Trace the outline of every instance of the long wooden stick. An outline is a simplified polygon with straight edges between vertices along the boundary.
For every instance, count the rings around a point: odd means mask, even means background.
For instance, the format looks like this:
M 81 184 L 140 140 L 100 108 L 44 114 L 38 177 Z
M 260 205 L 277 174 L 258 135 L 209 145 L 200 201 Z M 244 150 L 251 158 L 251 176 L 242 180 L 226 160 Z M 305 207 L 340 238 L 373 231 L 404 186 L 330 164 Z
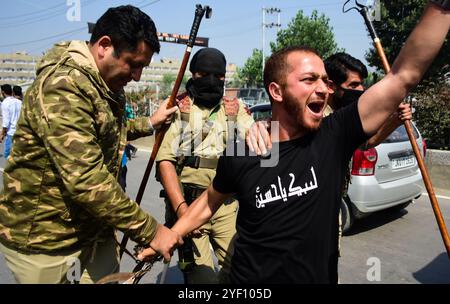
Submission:
M 206 18 L 209 18 L 211 10 L 207 5 L 203 9 L 200 4 L 196 6 L 195 17 L 191 29 L 190 35 L 180 68 L 173 88 L 167 105 L 167 109 L 171 108 L 176 105 L 175 100 L 182 82 L 183 78 L 189 59 L 198 31 L 202 19 L 206 12 Z M 137 204 L 140 205 L 152 168 L 165 134 L 170 126 L 164 124 L 156 133 L 155 140 L 151 155 L 138 191 L 136 199 Z M 119 257 L 121 259 L 125 250 L 128 238 L 125 234 L 120 244 Z
M 406 130 L 419 166 L 426 189 L 428 193 L 433 211 L 447 252 L 448 257 L 450 258 L 450 239 L 447 228 L 440 209 L 432 184 L 429 174 L 424 162 L 415 138 L 413 132 L 410 121 L 406 120 L 404 124 Z M 375 48 L 376 48 L 382 62 L 384 70 L 387 74 L 391 69 L 380 40 L 378 37 L 371 20 L 368 15 L 367 9 L 364 7 L 359 10 L 364 19 L 374 43 Z

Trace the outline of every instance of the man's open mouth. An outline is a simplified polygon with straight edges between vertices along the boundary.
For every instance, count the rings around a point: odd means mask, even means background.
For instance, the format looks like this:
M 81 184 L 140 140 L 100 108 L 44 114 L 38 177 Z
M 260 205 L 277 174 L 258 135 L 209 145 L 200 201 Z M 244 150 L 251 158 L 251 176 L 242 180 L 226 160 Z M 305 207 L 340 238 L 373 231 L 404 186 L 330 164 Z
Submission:
M 307 106 L 310 110 L 312 112 L 315 114 L 320 114 L 322 111 L 324 107 L 325 103 L 324 101 L 312 101 L 308 103 Z

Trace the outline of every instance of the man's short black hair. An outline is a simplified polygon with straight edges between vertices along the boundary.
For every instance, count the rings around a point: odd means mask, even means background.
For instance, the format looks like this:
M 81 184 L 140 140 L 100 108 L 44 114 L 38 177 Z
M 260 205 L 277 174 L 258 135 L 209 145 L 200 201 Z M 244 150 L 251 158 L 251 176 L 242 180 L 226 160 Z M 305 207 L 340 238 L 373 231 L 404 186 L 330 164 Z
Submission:
M 347 80 L 348 76 L 347 74 L 349 70 L 355 72 L 359 74 L 363 80 L 368 77 L 368 72 L 366 66 L 359 60 L 346 53 L 341 52 L 332 55 L 324 61 L 326 71 L 330 80 L 332 80 L 338 87 Z
M 14 85 L 12 91 L 13 89 L 13 94 L 16 96 L 22 97 L 22 88 L 20 86 Z
M 122 51 L 134 52 L 137 48 L 139 42 L 143 41 L 148 44 L 152 51 L 159 54 L 160 48 L 160 44 L 158 40 L 157 31 L 153 20 L 139 9 L 131 5 L 127 5 L 108 9 L 99 19 L 96 23 L 92 32 L 90 43 L 93 44 L 97 42 L 102 36 L 110 36 L 115 53 L 115 55 L 118 57 Z
M 12 95 L 12 89 L 11 85 L 7 84 L 5 84 L 1 86 L 1 91 L 5 93 L 7 95 Z

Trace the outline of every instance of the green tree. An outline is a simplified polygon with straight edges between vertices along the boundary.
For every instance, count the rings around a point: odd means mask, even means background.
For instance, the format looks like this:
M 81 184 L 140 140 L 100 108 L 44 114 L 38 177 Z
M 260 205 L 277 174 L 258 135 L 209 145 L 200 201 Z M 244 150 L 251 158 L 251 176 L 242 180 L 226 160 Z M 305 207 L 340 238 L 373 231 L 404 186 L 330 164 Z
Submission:
M 262 51 L 258 49 L 253 49 L 252 55 L 246 61 L 242 69 L 238 68 L 237 73 L 240 82 L 244 84 L 248 87 L 263 87 L 262 72 Z
M 414 118 L 421 132 L 423 137 L 427 139 L 427 142 L 431 148 L 439 148 L 446 147 L 450 148 L 450 83 L 446 82 L 446 78 L 441 78 L 433 83 L 426 83 L 426 89 L 422 89 L 418 92 L 414 94 L 415 100 L 413 104 L 416 110 L 414 114 Z
M 277 34 L 277 38 L 276 43 L 272 42 L 270 44 L 272 52 L 274 52 L 288 46 L 299 45 L 309 46 L 317 50 L 320 55 L 325 58 L 339 51 L 343 51 L 342 49 L 338 49 L 334 36 L 333 29 L 329 24 L 329 18 L 322 14 L 319 16 L 315 9 L 310 16 L 305 16 L 301 9 L 284 30 L 280 30 Z
M 173 74 L 164 74 L 163 77 L 161 84 L 160 93 L 160 99 L 166 99 L 172 92 L 173 86 L 174 86 L 177 75 Z M 180 87 L 179 92 L 183 92 L 185 89 L 185 85 L 188 79 L 188 75 L 184 75 L 183 78 L 182 83 Z
M 381 0 L 380 20 L 373 22 L 376 31 L 381 41 L 389 63 L 393 63 L 395 59 L 408 37 L 419 20 L 424 8 L 428 1 L 426 0 L 413 0 L 393 1 Z M 424 79 L 435 80 L 439 78 L 444 74 L 449 71 L 450 53 L 450 36 L 448 35 L 443 47 L 426 74 Z M 366 59 L 371 66 L 375 67 L 379 70 L 382 70 L 382 65 L 376 50 L 373 46 L 366 54 Z

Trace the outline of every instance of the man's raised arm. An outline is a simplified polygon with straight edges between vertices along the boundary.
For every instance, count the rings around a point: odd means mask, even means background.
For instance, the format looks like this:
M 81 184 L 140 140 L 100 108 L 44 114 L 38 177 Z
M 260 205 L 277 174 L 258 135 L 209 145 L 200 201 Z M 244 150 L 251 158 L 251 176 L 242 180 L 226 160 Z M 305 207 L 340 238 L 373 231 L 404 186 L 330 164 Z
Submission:
M 450 24 L 450 11 L 446 10 L 435 4 L 430 3 L 426 8 L 421 19 L 411 34 L 394 63 L 390 72 L 379 82 L 366 91 L 361 97 L 358 106 L 359 111 L 363 128 L 366 134 L 372 135 L 376 132 L 391 113 L 395 112 L 399 104 L 408 94 L 410 90 L 416 86 L 431 63 L 440 50 L 449 30 Z

